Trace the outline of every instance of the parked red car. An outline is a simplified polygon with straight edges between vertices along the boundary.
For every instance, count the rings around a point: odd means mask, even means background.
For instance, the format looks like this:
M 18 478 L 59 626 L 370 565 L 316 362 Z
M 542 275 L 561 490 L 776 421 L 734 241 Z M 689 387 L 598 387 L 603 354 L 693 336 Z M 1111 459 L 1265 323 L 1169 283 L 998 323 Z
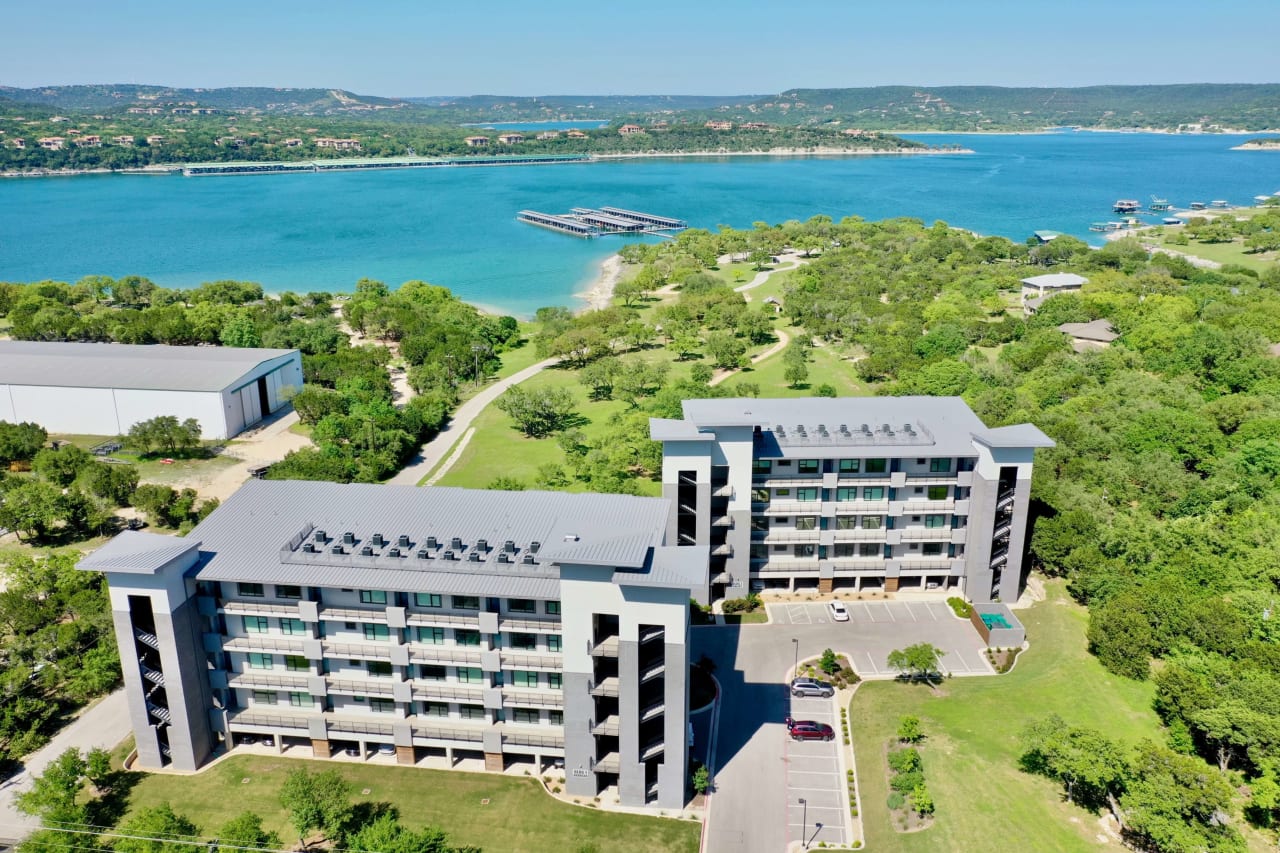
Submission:
M 788 732 L 792 739 L 797 741 L 808 740 L 815 740 L 830 741 L 834 739 L 835 733 L 831 726 L 814 721 L 798 721 L 787 717 L 784 722 L 787 726 Z

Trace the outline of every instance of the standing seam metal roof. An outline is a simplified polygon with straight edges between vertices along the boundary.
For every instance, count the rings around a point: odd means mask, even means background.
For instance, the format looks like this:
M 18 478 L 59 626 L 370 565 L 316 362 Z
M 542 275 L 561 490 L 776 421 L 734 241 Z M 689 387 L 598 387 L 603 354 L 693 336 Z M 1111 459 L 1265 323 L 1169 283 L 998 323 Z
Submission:
M 0 384 L 42 386 L 209 392 L 224 390 L 246 374 L 264 363 L 296 354 L 298 350 L 284 349 L 142 345 L 14 341 L 0 341 Z

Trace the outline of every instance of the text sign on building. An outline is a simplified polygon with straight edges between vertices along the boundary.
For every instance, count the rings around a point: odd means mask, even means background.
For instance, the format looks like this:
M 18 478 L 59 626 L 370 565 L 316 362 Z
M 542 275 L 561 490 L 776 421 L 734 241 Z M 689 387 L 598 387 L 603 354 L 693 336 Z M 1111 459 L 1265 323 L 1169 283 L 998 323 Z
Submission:
M 590 775 L 589 771 L 583 768 L 572 768 L 572 775 L 576 777 L 586 777 Z

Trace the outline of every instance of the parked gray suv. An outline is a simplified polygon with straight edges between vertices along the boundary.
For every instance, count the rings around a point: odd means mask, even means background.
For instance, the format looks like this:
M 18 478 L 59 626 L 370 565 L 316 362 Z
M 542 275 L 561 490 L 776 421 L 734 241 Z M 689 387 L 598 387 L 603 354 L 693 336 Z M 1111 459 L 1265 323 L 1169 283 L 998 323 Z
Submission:
M 798 697 L 810 697 L 815 696 L 824 698 L 834 696 L 834 687 L 829 683 L 814 679 L 804 678 L 795 678 L 790 683 L 791 696 Z

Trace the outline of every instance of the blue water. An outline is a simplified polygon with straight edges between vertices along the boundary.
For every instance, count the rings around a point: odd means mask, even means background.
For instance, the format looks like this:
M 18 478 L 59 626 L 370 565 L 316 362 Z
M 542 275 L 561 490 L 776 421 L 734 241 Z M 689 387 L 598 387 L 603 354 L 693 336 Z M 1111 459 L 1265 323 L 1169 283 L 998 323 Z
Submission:
M 514 214 L 525 207 L 559 213 L 576 206 L 610 205 L 681 217 L 702 228 L 852 214 L 872 219 L 908 215 L 1023 241 L 1033 230 L 1052 229 L 1096 240 L 1087 225 L 1114 217 L 1109 206 L 1117 198 L 1167 197 L 1177 206 L 1220 198 L 1246 205 L 1256 195 L 1280 191 L 1280 153 L 1229 151 L 1246 137 L 1065 133 L 1027 136 L 932 135 L 919 137 L 932 144 L 961 144 L 979 152 L 974 155 L 796 159 L 748 158 L 660 159 L 531 167 L 448 168 L 348 173 L 187 178 L 113 175 L 0 181 L 0 280 L 75 279 L 87 274 L 142 274 L 166 286 L 189 286 L 223 277 L 259 281 L 270 291 L 347 290 L 365 275 L 396 284 L 416 277 L 446 286 L 473 303 L 526 316 L 543 304 L 577 304 L 572 295 L 589 287 L 601 261 L 623 243 L 622 237 L 581 240 L 517 222 Z

